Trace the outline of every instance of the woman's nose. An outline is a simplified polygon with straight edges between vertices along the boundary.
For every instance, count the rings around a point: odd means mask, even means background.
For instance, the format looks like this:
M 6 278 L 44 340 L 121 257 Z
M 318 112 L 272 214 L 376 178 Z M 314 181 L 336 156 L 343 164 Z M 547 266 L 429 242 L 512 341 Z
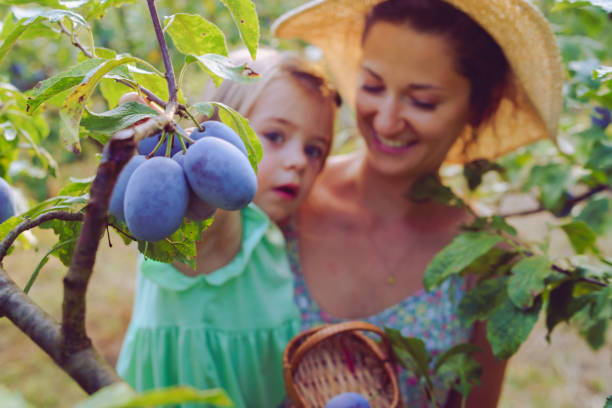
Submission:
M 374 120 L 374 126 L 377 133 L 384 135 L 391 135 L 400 132 L 405 126 L 405 121 L 401 114 L 401 105 L 398 97 L 392 95 L 387 96 L 378 107 Z

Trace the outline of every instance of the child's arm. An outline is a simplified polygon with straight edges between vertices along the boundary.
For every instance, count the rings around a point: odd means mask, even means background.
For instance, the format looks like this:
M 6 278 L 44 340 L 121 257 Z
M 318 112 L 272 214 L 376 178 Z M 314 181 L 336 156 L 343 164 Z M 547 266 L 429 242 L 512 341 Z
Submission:
M 242 241 L 242 224 L 240 211 L 226 211 L 219 209 L 214 213 L 214 220 L 212 224 L 204 233 L 201 240 L 197 243 L 196 266 L 196 271 L 186 265 L 175 262 L 173 265 L 184 274 L 190 276 L 196 276 L 204 274 L 208 274 L 226 265 L 238 254 Z

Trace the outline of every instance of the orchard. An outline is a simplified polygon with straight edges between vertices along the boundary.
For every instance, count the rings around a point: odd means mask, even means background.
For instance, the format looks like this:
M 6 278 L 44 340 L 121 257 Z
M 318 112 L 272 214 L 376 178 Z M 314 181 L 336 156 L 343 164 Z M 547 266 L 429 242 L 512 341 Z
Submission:
M 269 0 L 141 1 L 0 0 L 2 23 L 0 30 L 0 328 L 18 329 L 91 398 L 83 396 L 82 407 L 151 406 L 189 401 L 221 406 L 231 404 L 222 389 L 202 390 L 180 387 L 139 394 L 130 389 L 115 372 L 105 350 L 89 332 L 86 318 L 93 308 L 104 309 L 108 320 L 116 319 L 113 303 L 92 305 L 87 299 L 105 289 L 90 282 L 104 260 L 99 254 L 127 253 L 117 248 L 124 244 L 136 254 L 167 263 L 176 261 L 195 267 L 196 242 L 213 220 L 216 210 L 239 210 L 253 200 L 257 187 L 256 170 L 263 151 L 247 119 L 226 105 L 201 99 L 200 91 L 205 81 L 257 82 L 259 74 L 246 65 L 235 65 L 228 59 L 228 50 L 242 45 L 255 57 L 259 44 L 298 49 L 304 44 L 277 41 L 269 34 L 270 23 L 283 12 L 303 2 Z M 566 68 L 564 109 L 558 142 L 541 141 L 493 162 L 475 161 L 463 167 L 443 167 L 441 185 L 434 176 L 423 179 L 410 193 L 413 200 L 434 200 L 467 209 L 475 218 L 427 267 L 424 284 L 430 290 L 456 275 L 475 275 L 484 279 L 462 300 L 458 317 L 466 324 L 487 320 L 487 337 L 496 356 L 505 359 L 516 355 L 541 321 L 544 325 L 538 334 L 552 344 L 565 327 L 583 339 L 579 345 L 593 355 L 612 350 L 609 339 L 612 303 L 612 3 L 605 0 L 534 0 L 554 27 Z M 401 364 L 409 368 L 427 392 L 433 374 L 443 374 L 449 385 L 465 397 L 479 380 L 479 368 L 467 343 L 434 357 L 427 354 L 422 340 L 387 331 Z M 52 256 L 62 272 L 54 298 L 61 305 L 59 313 L 45 309 L 30 291 L 37 288 Z M 0 405 L 27 407 L 19 382 L 0 373 Z M 349 109 L 340 115 L 335 149 L 339 152 L 351 150 L 357 143 Z M 330 400 L 328 406 L 368 406 L 361 396 L 347 393 Z M 612 407 L 612 381 L 600 377 L 599 406 Z M 36 260 L 30 270 L 11 270 L 11 259 L 21 256 Z M 0 341 L 0 363 L 17 345 Z M 54 237 L 43 255 L 40 235 Z M 134 280 L 134 270 L 119 271 L 125 280 Z M 93 173 L 65 173 L 82 165 Z M 530 222 L 540 215 L 545 220 L 535 229 Z M 600 361 L 612 373 L 610 359 Z

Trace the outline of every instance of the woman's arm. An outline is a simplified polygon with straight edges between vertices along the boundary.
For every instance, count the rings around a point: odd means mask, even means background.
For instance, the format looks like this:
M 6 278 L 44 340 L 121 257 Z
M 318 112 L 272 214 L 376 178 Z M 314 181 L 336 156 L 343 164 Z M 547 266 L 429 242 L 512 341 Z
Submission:
M 475 359 L 480 363 L 482 367 L 481 384 L 473 389 L 468 397 L 466 407 L 471 408 L 496 408 L 501 394 L 506 365 L 508 360 L 500 360 L 495 357 L 486 338 L 486 322 L 477 322 L 472 333 L 471 343 L 480 347 L 482 351 L 474 354 Z M 461 395 L 454 390 L 449 397 L 446 408 L 457 408 L 461 407 Z

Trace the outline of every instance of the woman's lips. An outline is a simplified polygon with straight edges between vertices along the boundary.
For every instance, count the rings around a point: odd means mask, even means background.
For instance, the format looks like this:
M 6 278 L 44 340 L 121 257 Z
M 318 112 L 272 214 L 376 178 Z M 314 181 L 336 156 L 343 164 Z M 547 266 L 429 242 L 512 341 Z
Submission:
M 377 149 L 385 153 L 393 154 L 397 154 L 402 153 L 410 149 L 417 144 L 417 140 L 407 141 L 386 139 L 379 136 L 376 132 L 372 131 L 372 136 L 375 145 Z
M 299 186 L 294 184 L 285 184 L 287 185 L 282 185 L 274 188 L 273 190 L 279 195 L 284 198 L 289 199 L 294 199 L 298 196 L 299 190 Z

